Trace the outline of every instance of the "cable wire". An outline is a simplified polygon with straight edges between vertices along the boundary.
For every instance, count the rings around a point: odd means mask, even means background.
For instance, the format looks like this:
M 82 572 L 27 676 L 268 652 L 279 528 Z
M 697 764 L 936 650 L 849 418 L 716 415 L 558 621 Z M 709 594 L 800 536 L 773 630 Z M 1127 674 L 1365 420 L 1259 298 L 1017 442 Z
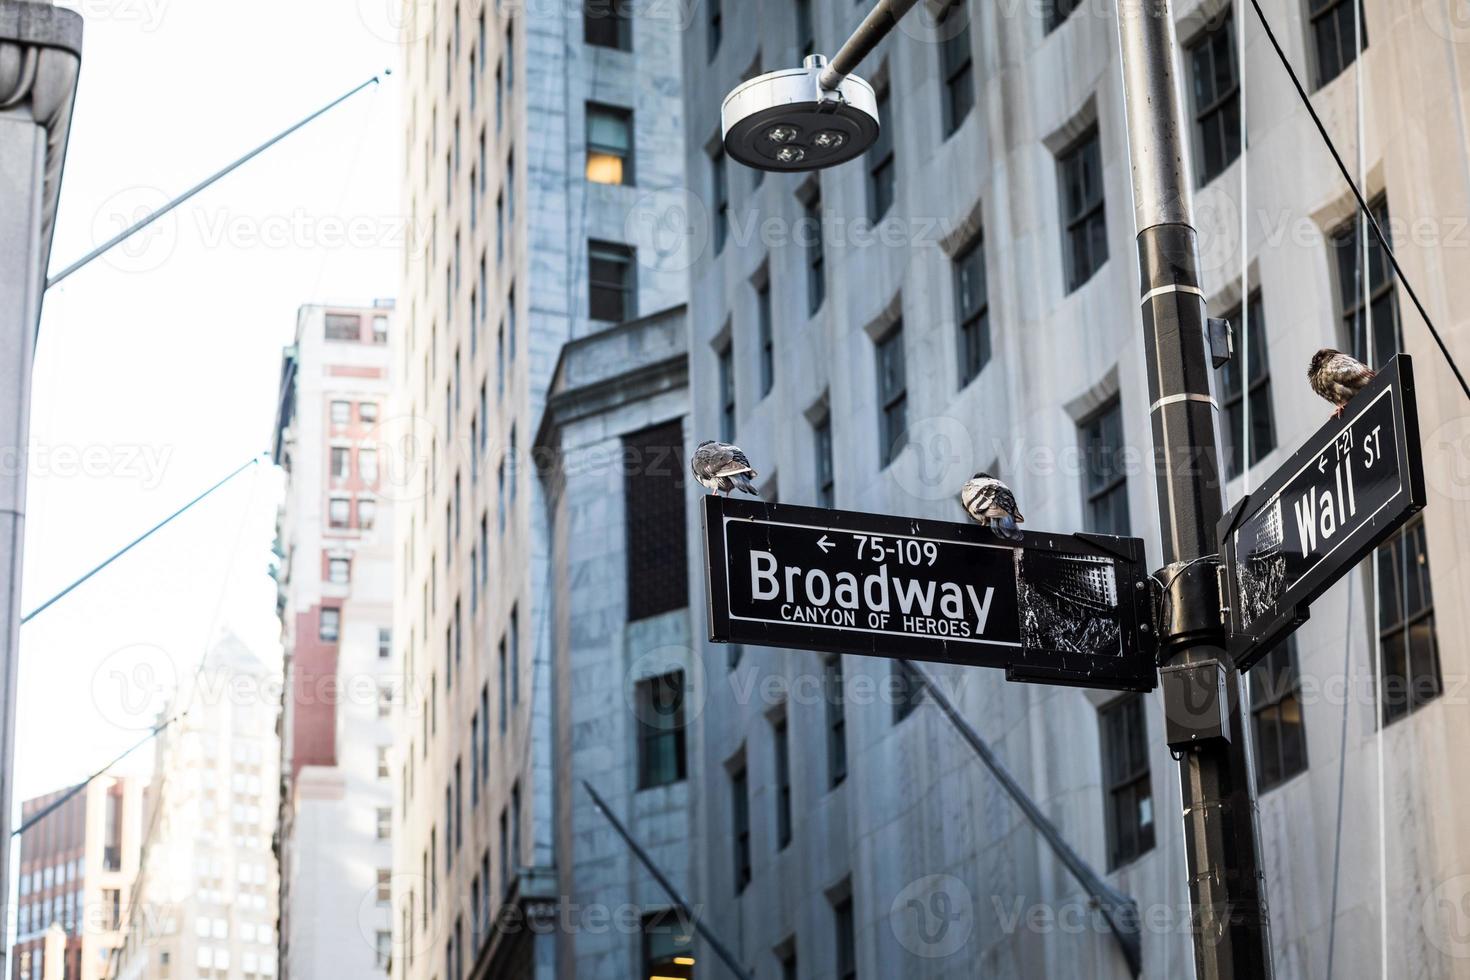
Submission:
M 1470 386 L 1431 319 L 1423 303 L 1407 278 L 1383 230 L 1373 215 L 1357 183 L 1353 179 L 1302 84 L 1265 16 L 1258 0 L 1250 1 L 1278 58 L 1284 68 L 1345 181 L 1352 191 L 1360 210 L 1373 230 L 1399 281 L 1406 291 L 1466 397 L 1470 400 Z

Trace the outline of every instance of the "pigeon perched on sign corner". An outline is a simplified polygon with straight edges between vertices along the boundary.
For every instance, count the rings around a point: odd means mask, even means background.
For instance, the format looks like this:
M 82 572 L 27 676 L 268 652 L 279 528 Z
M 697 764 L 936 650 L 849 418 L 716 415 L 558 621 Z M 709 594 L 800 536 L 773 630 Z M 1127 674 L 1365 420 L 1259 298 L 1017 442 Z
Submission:
M 757 497 L 761 496 L 751 481 L 758 476 L 743 451 L 737 446 L 712 440 L 706 440 L 697 446 L 691 458 L 691 469 L 697 481 L 711 491 L 727 494 L 736 489 Z
M 1017 525 L 1025 521 L 1019 510 L 1013 493 L 1002 481 L 982 472 L 975 474 L 961 489 L 960 500 L 967 513 L 978 523 L 993 530 L 999 537 L 1013 541 L 1022 541 L 1022 535 Z
M 1307 375 L 1312 389 L 1323 398 L 1337 406 L 1332 418 L 1339 418 L 1350 400 L 1375 378 L 1375 371 L 1352 356 L 1331 348 L 1322 348 L 1315 353 L 1311 361 Z

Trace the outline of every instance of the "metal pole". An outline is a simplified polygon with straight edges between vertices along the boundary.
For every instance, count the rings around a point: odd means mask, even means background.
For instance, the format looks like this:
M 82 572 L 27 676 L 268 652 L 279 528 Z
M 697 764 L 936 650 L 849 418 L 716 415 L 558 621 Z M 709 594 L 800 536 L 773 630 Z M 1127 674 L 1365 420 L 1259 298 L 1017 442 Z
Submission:
M 1240 676 L 1224 649 L 1225 633 L 1220 614 L 1216 529 L 1223 511 L 1223 484 L 1218 469 L 1215 405 L 1210 393 L 1211 360 L 1207 352 L 1206 320 L 1175 70 L 1177 43 L 1170 0 L 1117 0 L 1129 152 L 1131 157 L 1151 419 L 1166 580 L 1170 583 L 1174 623 L 1161 638 L 1161 656 L 1170 664 L 1219 662 L 1224 668 L 1229 739 L 1205 740 L 1184 750 L 1180 763 L 1182 804 L 1194 930 L 1196 974 L 1202 980 L 1270 977 L 1269 921 L 1258 841 L 1247 728 L 1241 710 Z
M 1070 846 L 1055 825 L 1048 819 L 969 722 L 961 715 L 926 670 L 916 662 L 900 659 L 918 678 L 938 708 L 952 723 L 1061 861 L 1084 888 L 1107 922 L 1117 941 L 1133 976 L 1139 976 L 1142 969 L 1140 930 L 1136 901 L 1110 886 Z
M 914 6 L 917 0 L 879 0 L 826 66 L 819 77 L 819 84 L 824 90 L 835 91 L 841 83 L 857 66 L 892 30 L 900 19 Z
M 77 12 L 26 0 L 0 0 L 0 172 L 5 178 L 0 183 L 0 927 L 10 921 L 9 897 L 15 713 L 18 671 L 18 645 L 31 383 L 35 339 L 81 57 L 82 19 Z M 0 928 L 0 976 L 9 976 L 4 928 Z
M 109 240 L 66 267 L 46 282 L 46 289 L 53 287 L 90 262 L 143 229 L 253 158 L 364 89 L 380 82 L 380 75 L 375 75 L 253 149 L 122 231 Z M 391 74 L 391 69 L 384 69 L 383 75 Z
M 692 910 L 689 904 L 617 818 L 613 814 L 605 802 L 587 781 L 583 779 L 582 784 L 592 799 L 593 803 L 669 897 L 679 911 L 689 920 L 715 953 L 739 980 L 753 980 L 751 974 L 739 965 L 738 959 L 714 934 Z

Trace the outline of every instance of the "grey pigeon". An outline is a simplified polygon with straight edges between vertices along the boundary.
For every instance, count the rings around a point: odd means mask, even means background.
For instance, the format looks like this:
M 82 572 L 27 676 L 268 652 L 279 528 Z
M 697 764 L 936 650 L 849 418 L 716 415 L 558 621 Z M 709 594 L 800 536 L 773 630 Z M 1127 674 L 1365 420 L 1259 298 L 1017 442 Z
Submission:
M 1013 541 L 1023 540 L 1017 525 L 1025 521 L 1018 509 L 1013 492 L 1002 482 L 986 473 L 981 472 L 974 475 L 961 489 L 960 500 L 967 513 L 979 524 L 989 528 L 1002 538 Z
M 750 480 L 758 475 L 741 449 L 734 445 L 710 440 L 698 444 L 691 458 L 691 469 L 697 481 L 710 490 L 727 494 L 734 489 L 759 497 L 759 493 Z
M 1331 348 L 1322 348 L 1314 354 L 1309 367 L 1308 376 L 1312 389 L 1323 398 L 1337 406 L 1333 418 L 1340 417 L 1349 401 L 1373 380 L 1375 373 L 1371 368 L 1349 355 Z

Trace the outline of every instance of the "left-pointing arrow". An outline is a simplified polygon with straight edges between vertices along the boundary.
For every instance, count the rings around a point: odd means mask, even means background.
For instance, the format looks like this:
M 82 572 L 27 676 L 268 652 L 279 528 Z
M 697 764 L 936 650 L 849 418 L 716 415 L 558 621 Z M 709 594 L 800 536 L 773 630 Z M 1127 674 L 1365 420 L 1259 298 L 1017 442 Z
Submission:
M 835 544 L 829 541 L 825 534 L 818 540 L 817 545 L 824 553 L 828 553 L 831 549 L 835 547 Z

